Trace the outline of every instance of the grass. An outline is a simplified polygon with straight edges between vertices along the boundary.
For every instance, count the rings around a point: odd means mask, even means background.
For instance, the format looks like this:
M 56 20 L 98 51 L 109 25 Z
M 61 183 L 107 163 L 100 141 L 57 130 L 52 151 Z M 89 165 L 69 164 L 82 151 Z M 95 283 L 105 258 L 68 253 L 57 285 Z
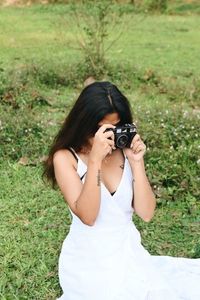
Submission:
M 4 189 L 1 201 L 1 213 L 2 217 L 1 228 L 1 245 L 2 252 L 0 294 L 1 299 L 56 299 L 56 290 L 59 290 L 57 278 L 57 265 L 56 258 L 58 255 L 63 237 L 68 231 L 69 218 L 62 202 L 62 201 L 54 191 L 46 189 L 42 183 L 40 177 L 40 168 L 28 167 L 24 168 L 17 164 L 12 164 L 4 163 L 1 179 Z M 64 211 L 63 215 L 59 217 L 59 222 L 55 221 L 60 214 L 59 211 Z
M 118 42 L 108 54 L 108 59 L 115 63 L 124 59 L 128 61 L 134 62 L 136 66 L 143 69 L 152 68 L 168 75 L 181 75 L 182 72 L 194 72 L 195 76 L 198 71 L 196 66 L 199 65 L 198 54 L 198 46 L 200 38 L 199 28 L 200 24 L 199 16 L 182 16 L 160 15 L 162 16 L 136 15 L 130 14 L 124 17 L 124 21 L 117 25 L 112 32 L 110 39 L 116 36 L 122 25 L 125 31 Z M 72 60 L 74 63 L 81 54 L 73 49 L 76 45 L 75 32 L 71 15 L 65 6 L 34 6 L 28 9 L 22 8 L 4 8 L 1 12 L 0 37 L 1 41 L 0 58 L 2 68 L 7 68 L 13 63 L 15 65 L 29 62 L 40 63 L 44 61 L 48 64 L 50 56 L 53 62 L 58 61 L 65 64 Z M 191 54 L 193 58 L 191 62 Z M 62 20 L 65 16 L 65 21 Z
M 70 214 L 58 190 L 53 190 L 44 185 L 41 179 L 42 168 L 40 160 L 47 152 L 50 143 L 73 102 L 77 97 L 82 86 L 83 71 L 76 65 L 81 59 L 81 53 L 76 50 L 75 29 L 69 6 L 57 5 L 47 6 L 15 7 L 3 8 L 0 12 L 0 38 L 1 42 L 0 55 L 0 131 L 1 137 L 0 162 L 1 166 L 0 179 L 1 187 L 0 204 L 1 222 L 0 226 L 1 254 L 0 271 L 2 275 L 0 281 L 0 298 L 5 300 L 16 299 L 33 299 L 44 300 L 54 299 L 61 294 L 58 281 L 57 272 L 58 255 L 63 241 L 68 232 L 71 220 Z M 200 117 L 199 98 L 200 82 L 199 75 L 200 63 L 198 58 L 200 35 L 199 31 L 200 23 L 198 15 L 153 15 L 135 14 L 128 12 L 124 17 L 126 31 L 107 55 L 111 68 L 107 76 L 123 90 L 130 100 L 134 116 L 141 134 L 149 148 L 145 156 L 147 173 L 157 197 L 157 209 L 154 219 L 149 223 L 145 223 L 134 215 L 133 220 L 141 231 L 143 244 L 152 254 L 191 257 L 200 257 L 200 229 L 199 158 L 199 121 Z M 116 36 L 118 29 L 124 24 L 122 19 L 122 23 L 117 25 L 112 32 L 110 39 Z M 21 157 L 26 157 L 28 162 L 23 165 L 18 162 Z M 63 15 L 67 20 L 63 21 Z

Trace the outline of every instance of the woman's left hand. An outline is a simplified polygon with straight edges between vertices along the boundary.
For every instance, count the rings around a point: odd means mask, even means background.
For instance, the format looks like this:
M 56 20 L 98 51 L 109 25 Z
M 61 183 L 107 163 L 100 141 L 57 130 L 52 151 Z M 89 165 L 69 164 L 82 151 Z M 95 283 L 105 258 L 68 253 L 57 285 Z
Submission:
M 134 161 L 140 161 L 143 157 L 146 151 L 146 146 L 140 137 L 140 135 L 138 134 L 136 134 L 133 139 L 131 143 L 131 144 L 130 148 L 124 148 L 124 150 L 123 150 L 128 159 Z

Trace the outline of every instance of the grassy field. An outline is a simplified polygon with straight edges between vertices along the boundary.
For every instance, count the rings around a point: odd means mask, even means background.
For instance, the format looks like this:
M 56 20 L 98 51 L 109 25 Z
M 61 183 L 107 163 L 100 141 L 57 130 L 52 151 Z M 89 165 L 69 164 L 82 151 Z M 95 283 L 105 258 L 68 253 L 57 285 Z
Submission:
M 0 233 L 1 246 L 0 253 L 0 296 L 1 300 L 26 299 L 51 300 L 60 295 L 57 273 L 58 257 L 62 242 L 68 233 L 71 217 L 59 191 L 45 186 L 41 180 L 42 166 L 40 160 L 47 152 L 52 139 L 73 102 L 81 90 L 83 74 L 77 67 L 82 58 L 81 52 L 76 50 L 76 30 L 69 6 L 55 5 L 50 6 L 12 7 L 0 8 L 0 131 L 1 137 L 0 162 L 1 166 L 0 179 L 0 212 L 1 216 Z M 110 32 L 109 40 L 117 36 L 117 32 L 123 27 L 124 33 L 106 55 L 112 69 L 106 77 L 118 84 L 130 100 L 135 120 L 148 148 L 145 158 L 147 172 L 157 197 L 157 209 L 154 219 L 149 223 L 142 222 L 137 216 L 133 216 L 133 220 L 141 231 L 143 244 L 152 254 L 191 257 L 200 257 L 200 193 L 199 189 L 200 143 L 199 129 L 200 111 L 200 66 L 199 55 L 200 33 L 200 20 L 198 15 L 149 15 L 127 12 Z M 23 156 L 24 164 L 18 162 Z
M 139 15 L 129 14 L 124 16 L 124 20 L 115 26 L 110 34 L 110 39 L 116 36 L 122 26 L 124 32 L 120 39 L 107 55 L 110 61 L 114 63 L 126 60 L 143 69 L 152 68 L 168 75 L 180 75 L 184 72 L 198 74 L 199 56 L 200 22 L 198 15 L 183 16 L 161 15 Z M 50 56 L 53 63 L 59 62 L 64 64 L 75 61 L 80 57 L 80 52 L 73 50 L 77 46 L 76 41 L 74 21 L 68 7 L 69 6 L 33 6 L 27 9 L 21 8 L 5 8 L 1 10 L 0 31 L 1 46 L 0 50 L 1 66 L 6 68 L 15 65 L 29 62 L 40 63 L 48 63 Z

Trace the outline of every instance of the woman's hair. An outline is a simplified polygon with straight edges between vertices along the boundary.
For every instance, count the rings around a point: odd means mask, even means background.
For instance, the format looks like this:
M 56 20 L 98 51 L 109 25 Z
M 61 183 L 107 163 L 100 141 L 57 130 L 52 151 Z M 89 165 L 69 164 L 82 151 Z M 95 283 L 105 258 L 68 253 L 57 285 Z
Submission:
M 132 123 L 132 117 L 130 105 L 127 99 L 119 90 L 116 86 L 109 82 L 94 82 L 83 89 L 77 100 L 65 120 L 58 133 L 55 137 L 52 145 L 51 145 L 48 157 L 44 163 L 44 171 L 42 177 L 46 177 L 52 184 L 53 189 L 56 185 L 56 181 L 53 163 L 53 157 L 56 151 L 63 149 L 67 149 L 71 146 L 77 153 L 81 150 L 83 146 L 86 146 L 89 138 L 94 135 L 98 128 L 98 123 L 107 115 L 115 112 L 118 113 L 120 120 L 120 124 Z

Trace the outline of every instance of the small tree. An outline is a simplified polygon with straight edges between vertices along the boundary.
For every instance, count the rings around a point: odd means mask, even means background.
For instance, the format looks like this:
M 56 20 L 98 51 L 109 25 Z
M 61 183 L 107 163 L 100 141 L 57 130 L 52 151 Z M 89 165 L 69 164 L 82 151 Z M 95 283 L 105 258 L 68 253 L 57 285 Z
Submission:
M 110 41 L 108 41 L 109 35 L 113 31 L 114 27 L 119 21 L 119 17 L 116 12 L 113 12 L 113 8 L 112 1 L 106 0 L 99 1 L 95 1 L 87 0 L 83 5 L 81 11 L 79 6 L 74 6 L 74 12 L 75 22 L 78 28 L 78 32 L 77 39 L 80 49 L 83 54 L 83 65 L 87 75 L 91 75 L 97 77 L 106 73 L 108 61 L 107 62 L 106 55 L 107 51 L 110 49 L 119 38 L 122 32 L 122 29 L 117 36 Z

